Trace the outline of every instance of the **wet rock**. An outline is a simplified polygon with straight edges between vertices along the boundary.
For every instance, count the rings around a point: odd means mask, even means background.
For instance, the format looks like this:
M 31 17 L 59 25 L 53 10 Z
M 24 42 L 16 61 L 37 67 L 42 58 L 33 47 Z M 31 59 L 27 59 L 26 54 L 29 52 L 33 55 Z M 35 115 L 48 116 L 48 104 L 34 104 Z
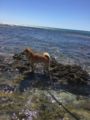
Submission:
M 29 68 L 25 66 L 16 66 L 16 68 L 20 71 L 18 72 L 23 73 L 24 71 L 28 71 Z
M 43 80 L 44 86 L 46 83 L 48 87 L 48 83 L 47 81 L 50 81 L 51 84 L 51 80 L 54 84 L 56 83 L 60 84 L 64 84 L 77 85 L 75 86 L 82 85 L 86 85 L 88 84 L 88 80 L 90 77 L 88 73 L 84 70 L 80 67 L 82 66 L 74 65 L 66 65 L 59 63 L 55 60 L 56 59 L 51 57 L 50 68 L 50 74 L 46 73 L 45 72 L 45 76 L 51 76 L 47 78 L 46 79 L 48 80 L 44 83 L 44 82 Z M 13 59 L 18 61 L 18 65 L 16 62 L 15 67 L 16 68 L 17 68 L 22 75 L 23 73 L 26 77 L 28 75 L 24 74 L 26 71 L 30 71 L 30 63 L 29 65 L 28 61 L 22 53 L 18 53 L 20 54 L 15 54 L 13 57 Z M 38 76 L 37 75 L 38 73 L 42 75 L 43 73 L 42 69 L 40 65 L 38 65 L 38 68 L 40 68 L 40 69 L 36 69 L 34 75 L 37 76 L 37 77 L 33 77 L 33 83 L 37 83 L 37 86 L 38 86 Z M 29 74 L 29 79 L 32 78 L 32 74 Z M 41 82 L 42 84 L 42 81 L 39 80 L 39 85 L 40 83 Z M 43 79 L 43 77 L 40 78 Z M 36 87 L 36 84 L 34 84 L 35 85 Z
M 4 104 L 9 102 L 10 103 L 13 101 L 9 98 L 4 96 L 2 97 L 0 97 L 0 104 Z
M 20 54 L 15 54 L 13 55 L 13 59 L 22 60 L 23 57 L 22 54 L 18 53 Z
M 80 66 L 74 65 L 66 65 L 58 63 L 55 59 L 52 58 L 52 60 L 50 64 L 50 77 L 48 73 L 43 73 L 40 66 L 38 64 L 39 69 L 35 70 L 35 73 L 31 73 L 30 70 L 30 66 L 27 59 L 20 53 L 20 56 L 19 54 L 14 56 L 12 60 L 11 58 L 9 62 L 11 64 L 7 64 L 9 59 L 3 60 L 0 61 L 0 74 L 1 72 L 4 76 L 9 71 L 10 76 L 11 74 L 13 78 L 11 81 L 13 80 L 15 75 L 19 75 L 18 78 L 21 81 L 17 83 L 17 90 L 16 92 L 16 87 L 14 87 L 14 83 L 10 85 L 7 81 L 8 84 L 4 84 L 0 83 L 0 92 L 5 94 L 5 96 L 1 96 L 0 99 L 0 110 L 5 112 L 5 111 L 10 112 L 13 110 L 13 114 L 11 118 L 12 120 L 23 119 L 28 120 L 30 119 L 31 120 L 38 115 L 38 120 L 48 119 L 52 120 L 59 119 L 69 119 L 62 107 L 57 105 L 55 101 L 53 103 L 53 98 L 51 101 L 51 97 L 48 98 L 47 89 L 53 89 L 53 91 L 51 91 L 58 100 L 62 102 L 64 104 L 69 106 L 66 106 L 72 113 L 73 109 L 76 114 L 80 116 L 82 114 L 78 114 L 79 111 L 83 113 L 82 115 L 84 115 L 84 112 L 80 111 L 80 108 L 78 111 L 79 106 L 86 110 L 86 114 L 90 110 L 90 106 L 89 106 L 87 101 L 81 105 L 80 104 L 81 100 L 76 100 L 75 94 L 76 95 L 80 94 L 83 98 L 83 94 L 86 95 L 90 95 L 90 86 L 88 85 L 88 81 L 89 77 L 88 73 L 81 68 Z M 32 97 L 31 95 L 31 93 L 30 93 L 32 89 L 38 89 L 36 95 L 38 96 L 34 96 L 35 92 L 36 91 L 32 92 Z M 43 92 L 41 92 L 39 96 L 39 90 L 40 90 L 44 91 L 45 89 L 46 94 L 42 95 Z M 11 94 L 6 94 L 7 93 L 15 93 L 10 96 L 7 96 Z M 61 90 L 64 90 L 63 94 L 62 92 L 61 94 Z M 72 95 L 69 93 L 73 93 Z M 17 76 L 16 79 L 14 80 L 17 80 Z M 69 107 L 72 106 L 73 108 Z M 55 92 L 55 94 L 54 94 L 54 90 Z M 77 101 L 78 101 L 78 105 L 77 102 Z M 84 87 L 85 85 L 85 89 Z M 19 93 L 20 91 L 20 95 Z M 28 101 L 28 105 L 27 103 Z M 75 105 L 75 109 L 74 107 Z
M 13 113 L 12 117 L 10 118 L 13 120 L 19 120 L 17 119 L 22 120 L 32 120 L 37 118 L 37 111 L 31 111 L 27 109 L 25 110 L 23 110 L 17 113 Z
M 58 77 L 58 80 L 62 79 L 68 83 L 69 84 L 77 84 L 75 85 L 85 84 L 83 85 L 87 84 L 89 78 L 89 74 L 79 66 L 75 65 L 65 65 L 61 64 L 54 60 L 53 62 L 52 60 L 51 67 L 51 73 L 53 77 L 52 76 L 52 80 L 54 76 L 55 79 L 55 76 Z
M 29 62 L 24 55 L 21 54 L 23 53 L 18 53 L 13 56 L 13 59 L 9 59 L 11 60 L 11 62 L 9 61 L 11 64 L 6 63 L 2 61 L 0 64 L 0 74 L 2 74 L 6 76 L 6 73 L 10 76 L 6 78 L 8 78 L 13 77 L 12 80 L 14 79 L 16 82 L 20 75 L 21 77 L 19 78 L 21 78 L 18 84 L 20 85 L 20 88 L 25 89 L 27 89 L 27 87 L 31 87 L 44 88 L 54 88 L 52 89 L 61 88 L 65 88 L 66 85 L 67 87 L 72 89 L 72 86 L 72 85 L 78 87 L 76 86 L 79 86 L 78 89 L 82 87 L 79 85 L 88 85 L 88 80 L 89 82 L 90 77 L 87 72 L 80 67 L 81 66 L 73 65 L 65 65 L 58 62 L 53 58 L 51 58 L 50 67 L 50 74 L 48 73 L 43 73 L 43 71 L 40 65 L 38 63 L 38 68 L 40 69 L 35 69 L 35 73 L 32 74 L 30 71 L 30 64 Z M 67 86 L 70 85 L 71 85 L 71 86 Z M 87 88 L 89 88 L 88 86 Z M 73 88 L 74 90 L 74 87 Z
M 3 91 L 4 92 L 8 92 L 8 93 L 12 91 L 13 93 L 15 89 L 15 87 L 10 86 L 6 84 L 0 84 L 0 92 Z

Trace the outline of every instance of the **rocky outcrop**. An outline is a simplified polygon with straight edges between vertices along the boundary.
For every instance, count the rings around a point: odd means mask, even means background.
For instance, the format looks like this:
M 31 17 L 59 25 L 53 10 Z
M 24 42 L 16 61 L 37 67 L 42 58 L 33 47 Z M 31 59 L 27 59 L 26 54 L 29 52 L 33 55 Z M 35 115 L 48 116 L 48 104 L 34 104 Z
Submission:
M 11 58 L 9 59 L 0 57 L 0 85 L 0 112 L 2 115 L 2 117 L 6 115 L 6 119 L 7 119 L 7 115 L 13 120 L 22 119 L 29 120 L 27 119 L 33 120 L 33 118 L 40 120 L 46 119 L 55 120 L 57 117 L 57 120 L 62 119 L 73 119 L 62 107 L 58 106 L 53 98 L 48 94 L 47 90 L 49 89 L 56 98 L 70 111 L 76 116 L 81 119 L 83 120 L 86 118 L 90 118 L 89 112 L 88 111 L 90 108 L 88 105 L 89 104 L 89 100 L 88 96 L 90 95 L 90 90 L 89 79 L 90 77 L 87 72 L 80 67 L 81 66 L 73 65 L 67 65 L 61 64 L 58 62 L 53 58 L 51 59 L 50 66 L 50 73 L 45 73 L 44 74 L 42 65 L 40 64 L 37 65 L 34 73 L 31 72 L 30 65 L 26 57 L 19 53 L 20 54 L 16 54 Z M 9 114 L 5 114 L 5 112 L 7 113 Z M 5 79 L 6 76 L 6 80 Z
M 53 57 L 50 64 L 50 74 L 46 73 L 46 76 L 51 76 L 52 82 L 60 82 L 61 84 L 64 83 L 76 85 L 80 85 L 82 84 L 84 85 L 88 83 L 89 76 L 87 72 L 80 67 L 82 66 L 74 65 L 66 65 L 58 63 Z M 28 61 L 24 58 L 26 57 L 21 55 L 23 54 L 17 54 L 13 56 L 14 59 L 20 61 L 22 61 L 23 64 L 21 66 L 20 63 L 18 67 L 18 64 L 16 67 L 21 73 L 29 70 L 30 69 Z M 41 74 L 43 74 L 42 72 L 41 70 Z M 37 73 L 39 72 L 37 71 L 36 71 Z M 40 67 L 39 65 L 38 67 Z

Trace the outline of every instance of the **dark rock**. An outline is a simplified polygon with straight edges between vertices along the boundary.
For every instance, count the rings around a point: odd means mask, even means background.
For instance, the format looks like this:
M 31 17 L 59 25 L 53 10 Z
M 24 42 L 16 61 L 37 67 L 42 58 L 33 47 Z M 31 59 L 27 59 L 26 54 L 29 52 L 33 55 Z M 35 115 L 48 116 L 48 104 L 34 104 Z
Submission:
M 62 78 L 68 82 L 68 84 L 77 84 L 75 85 L 83 84 L 87 84 L 87 83 L 89 76 L 87 72 L 83 70 L 80 66 L 74 65 L 65 65 L 61 64 L 56 61 L 53 62 L 52 60 L 51 67 L 51 73 L 54 78 L 55 76 L 59 78 L 57 79 L 62 79 Z
M 20 73 L 24 73 L 23 72 L 28 70 L 29 68 L 26 66 L 16 66 L 16 67 L 19 71 Z
M 69 84 L 73 84 L 78 85 L 83 84 L 87 84 L 87 83 L 89 76 L 87 72 L 80 67 L 82 66 L 74 65 L 66 65 L 58 63 L 54 58 L 51 58 L 50 69 L 50 73 L 52 78 L 52 82 L 54 79 L 54 81 L 58 80 L 57 81 L 63 80 L 62 79 Z M 23 61 L 23 65 L 16 66 L 17 70 L 18 68 L 21 73 L 22 73 L 29 70 L 30 69 L 29 66 L 28 60 L 26 60 L 25 56 L 22 55 L 22 53 L 18 54 L 15 54 L 13 57 L 13 58 L 18 60 Z M 42 70 L 41 73 L 42 75 Z M 48 74 L 47 72 L 46 74 Z
M 86 71 L 81 68 L 81 66 L 73 65 L 66 65 L 59 63 L 53 58 L 51 59 L 50 66 L 50 73 L 43 73 L 43 71 L 41 67 L 42 66 L 38 64 L 38 68 L 40 69 L 35 69 L 35 72 L 33 73 L 30 72 L 30 64 L 29 62 L 22 53 L 18 53 L 20 54 L 15 54 L 13 57 L 11 64 L 8 64 L 8 61 L 7 63 L 3 62 L 0 63 L 0 73 L 2 73 L 7 72 L 8 75 L 8 72 L 6 71 L 9 71 L 9 74 L 18 76 L 20 74 L 22 79 L 24 80 L 20 82 L 20 88 L 23 89 L 27 89 L 27 87 L 33 87 L 44 88 L 42 89 L 47 88 L 54 88 L 56 84 L 61 85 L 72 85 L 70 86 L 75 85 L 73 86 L 87 85 L 88 83 L 88 79 L 89 81 L 90 77 Z
M 20 54 L 14 54 L 13 59 L 21 60 L 22 59 L 22 55 Z
M 31 111 L 27 109 L 28 110 L 23 110 L 19 112 L 15 113 L 14 112 L 11 118 L 11 120 L 32 120 L 37 118 L 37 116 L 38 112 L 36 111 Z
M 8 92 L 6 91 L 11 92 L 11 91 L 14 92 L 15 88 L 15 87 L 10 86 L 6 84 L 0 84 L 0 93 L 1 91 Z

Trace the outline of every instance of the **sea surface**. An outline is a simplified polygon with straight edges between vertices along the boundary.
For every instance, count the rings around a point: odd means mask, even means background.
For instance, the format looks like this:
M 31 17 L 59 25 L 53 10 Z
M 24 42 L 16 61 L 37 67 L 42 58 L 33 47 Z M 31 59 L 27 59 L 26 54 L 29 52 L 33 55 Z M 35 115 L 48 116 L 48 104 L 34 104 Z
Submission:
M 54 57 L 60 62 L 66 64 L 79 64 L 85 69 L 90 72 L 90 32 L 88 31 L 83 31 L 69 30 L 63 29 L 45 28 L 38 28 L 32 27 L 18 26 L 12 25 L 14 26 L 6 25 L 2 25 L 1 23 L 0 28 L 0 54 L 7 54 L 5 55 L 11 54 L 18 53 L 25 49 L 25 48 L 30 47 L 36 51 L 42 52 L 41 53 L 46 51 L 50 53 L 50 55 Z

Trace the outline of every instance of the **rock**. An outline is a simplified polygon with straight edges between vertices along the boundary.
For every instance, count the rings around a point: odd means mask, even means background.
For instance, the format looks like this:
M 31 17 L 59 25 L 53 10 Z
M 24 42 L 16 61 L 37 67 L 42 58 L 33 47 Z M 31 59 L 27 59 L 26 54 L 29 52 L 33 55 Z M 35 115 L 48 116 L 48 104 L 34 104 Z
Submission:
M 19 76 L 17 75 L 25 76 L 20 78 L 24 78 L 24 80 L 28 79 L 29 81 L 33 81 L 29 83 L 31 84 L 32 82 L 32 86 L 38 87 L 42 88 L 42 85 L 44 88 L 44 86 L 48 88 L 51 84 L 51 87 L 56 84 L 61 85 L 65 85 L 65 84 L 69 85 L 73 85 L 77 86 L 82 85 L 86 85 L 88 84 L 88 80 L 90 77 L 88 73 L 84 70 L 80 67 L 82 66 L 72 65 L 66 65 L 59 63 L 53 58 L 51 58 L 50 67 L 50 74 L 48 73 L 43 73 L 43 71 L 40 65 L 38 63 L 38 68 L 40 69 L 36 69 L 34 74 L 31 74 L 30 71 L 30 64 L 29 62 L 22 53 L 18 53 L 18 54 L 13 55 L 13 59 L 10 60 L 12 60 L 11 64 L 7 64 L 9 63 L 7 61 L 6 63 L 2 61 L 0 65 L 0 72 L 4 74 L 4 72 L 7 72 L 7 75 L 9 70 L 9 74 Z M 28 75 L 26 74 L 28 71 Z M 42 81 L 43 79 L 43 83 Z
M 25 110 L 23 110 L 17 113 L 13 113 L 12 118 L 11 116 L 12 120 L 32 120 L 37 118 L 37 111 L 31 111 L 27 109 Z
M 58 79 L 62 79 L 62 78 L 68 82 L 70 84 L 77 84 L 75 85 L 83 84 L 87 84 L 88 78 L 89 78 L 89 74 L 85 71 L 79 66 L 75 65 L 65 65 L 58 63 L 54 61 L 53 64 L 51 62 L 51 74 L 54 76 L 58 77 Z
M 15 88 L 15 87 L 10 86 L 6 84 L 0 84 L 0 93 L 1 91 L 8 92 L 6 91 L 11 92 L 11 91 L 14 92 Z
M 88 80 L 89 76 L 90 77 L 86 71 L 81 68 L 81 66 L 73 65 L 66 65 L 58 63 L 55 59 L 56 58 L 52 58 L 51 56 L 50 69 L 50 73 L 52 77 L 52 81 L 55 80 L 55 76 L 57 79 L 57 81 L 59 81 L 63 79 L 65 83 L 66 82 L 69 84 L 78 85 L 85 84 L 83 85 L 87 84 Z M 28 66 L 28 60 L 26 60 L 25 56 L 22 55 L 22 53 L 18 54 L 15 54 L 13 57 L 13 59 L 16 59 L 20 61 L 23 61 L 21 65 L 17 66 L 16 67 L 21 73 L 29 70 L 30 68 Z M 41 73 L 42 75 L 42 70 Z M 36 72 L 38 72 L 37 70 Z
M 65 107 L 69 109 L 69 111 L 77 113 L 77 116 L 82 114 L 83 117 L 85 111 L 83 112 L 82 111 L 79 107 L 81 101 L 83 102 L 83 100 L 78 100 L 78 102 L 77 103 L 76 96 L 77 95 L 81 95 L 82 97 L 86 95 L 89 96 L 90 94 L 90 85 L 88 85 L 88 80 L 90 77 L 87 72 L 80 67 L 81 66 L 73 65 L 66 65 L 58 63 L 54 58 L 50 58 L 52 59 L 50 65 L 50 74 L 46 73 L 42 73 L 41 67 L 38 63 L 38 69 L 35 70 L 35 73 L 31 73 L 28 61 L 21 53 L 18 54 L 13 56 L 13 59 L 8 60 L 10 59 L 2 60 L 0 61 L 0 75 L 5 75 L 7 81 L 4 81 L 5 84 L 2 83 L 4 79 L 0 81 L 0 92 L 6 93 L 5 94 L 5 96 L 1 96 L 0 99 L 0 109 L 1 115 L 3 112 L 12 113 L 13 111 L 13 115 L 11 117 L 12 120 L 23 119 L 27 120 L 31 120 L 34 118 L 38 117 L 39 120 L 47 119 L 54 120 L 56 119 L 69 119 L 69 115 L 68 117 L 65 112 L 66 111 L 62 109 L 62 107 L 57 105 L 55 101 L 51 100 L 51 96 L 48 97 L 47 89 L 51 90 L 52 94 L 60 101 L 64 104 Z M 90 118 L 90 114 L 87 111 L 89 111 L 90 110 L 90 106 L 87 104 L 90 103 L 85 101 L 86 102 L 82 104 L 83 108 L 84 108 L 88 114 L 88 118 Z M 12 82 L 12 84 L 8 82 L 7 78 L 6 74 L 8 74 L 12 75 L 12 79 L 10 75 L 10 77 Z M 13 80 L 16 80 L 20 82 L 13 84 Z M 36 91 L 31 92 L 31 91 L 36 89 L 37 93 Z M 80 114 L 78 114 L 79 111 L 83 113 Z M 38 90 L 41 90 L 40 95 Z M 62 94 L 61 90 L 62 91 L 64 92 Z M 45 91 L 45 94 L 41 94 L 44 93 Z M 66 118 L 65 118 L 65 114 L 66 116 Z M 28 100 L 28 105 L 27 103 Z

